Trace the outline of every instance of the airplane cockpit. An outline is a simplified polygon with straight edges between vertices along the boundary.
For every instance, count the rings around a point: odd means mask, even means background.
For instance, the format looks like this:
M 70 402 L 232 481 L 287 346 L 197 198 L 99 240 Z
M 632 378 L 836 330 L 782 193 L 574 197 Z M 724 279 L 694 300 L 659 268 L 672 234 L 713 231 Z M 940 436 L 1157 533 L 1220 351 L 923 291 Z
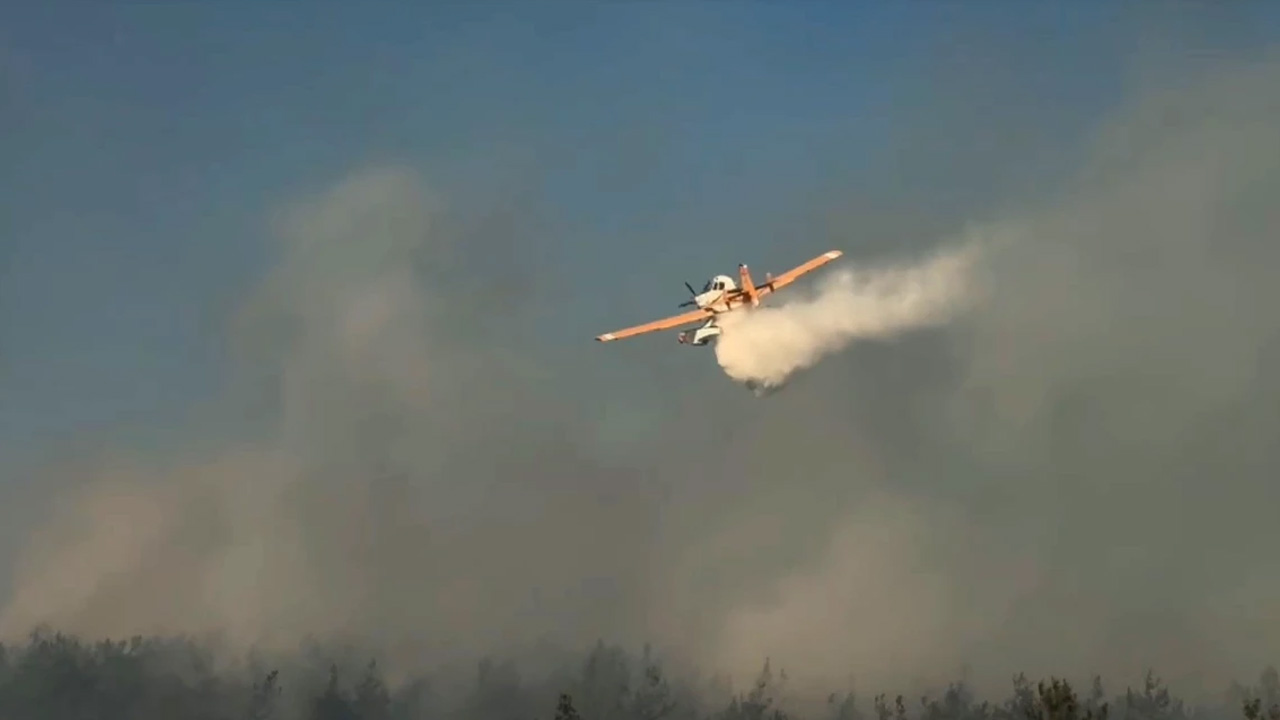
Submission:
M 707 281 L 702 290 L 703 293 L 714 291 L 722 291 L 735 289 L 736 285 L 729 276 L 720 275 L 714 277 Z

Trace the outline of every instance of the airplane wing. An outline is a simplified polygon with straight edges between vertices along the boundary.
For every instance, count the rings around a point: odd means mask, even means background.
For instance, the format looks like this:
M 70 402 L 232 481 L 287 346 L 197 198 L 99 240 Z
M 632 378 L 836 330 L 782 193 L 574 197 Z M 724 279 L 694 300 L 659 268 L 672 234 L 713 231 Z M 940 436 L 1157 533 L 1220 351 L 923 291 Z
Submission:
M 762 296 L 780 289 L 790 284 L 800 277 L 842 256 L 842 250 L 832 250 L 808 261 L 780 275 L 772 277 L 769 281 L 756 286 L 757 293 Z
M 715 313 L 706 309 L 699 309 L 693 311 L 616 331 L 600 335 L 594 338 L 598 341 L 604 342 L 622 339 L 646 333 L 668 329 L 704 320 Z

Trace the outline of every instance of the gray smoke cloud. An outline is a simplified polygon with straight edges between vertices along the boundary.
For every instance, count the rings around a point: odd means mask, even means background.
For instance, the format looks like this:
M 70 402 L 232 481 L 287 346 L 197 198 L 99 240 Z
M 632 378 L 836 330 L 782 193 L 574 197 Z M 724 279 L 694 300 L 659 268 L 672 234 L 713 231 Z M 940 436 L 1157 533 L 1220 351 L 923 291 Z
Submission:
M 365 169 L 282 213 L 276 224 L 278 267 L 240 307 L 229 338 L 241 364 L 235 394 L 254 398 L 255 413 L 242 419 L 259 433 L 201 457 L 108 459 L 57 500 L 49 523 L 30 539 L 12 583 L 16 589 L 0 616 L 0 634 L 13 638 L 40 622 L 91 635 L 154 632 L 216 633 L 235 647 L 289 648 L 308 636 L 349 638 L 393 654 L 399 645 L 434 658 L 536 642 L 547 632 L 566 642 L 584 642 L 616 630 L 613 614 L 634 615 L 628 604 L 644 602 L 633 578 L 607 579 L 609 569 L 629 571 L 643 554 L 649 488 L 614 478 L 575 448 L 576 421 L 546 392 L 520 380 L 531 358 L 498 356 L 486 338 L 458 331 L 487 310 L 465 281 L 450 278 L 466 266 L 452 219 L 416 172 L 393 167 Z M 504 278 L 499 261 L 485 266 L 499 286 Z M 601 488 L 623 502 L 600 503 Z
M 730 615 L 725 657 L 750 657 L 766 651 L 830 679 L 850 670 L 869 685 L 915 678 L 937 682 L 966 668 L 973 680 L 996 688 L 1015 671 L 1088 673 L 1134 682 L 1149 666 L 1192 693 L 1211 692 L 1273 659 L 1280 635 L 1266 618 L 1280 593 L 1280 582 L 1265 572 L 1280 534 L 1271 511 L 1280 501 L 1273 478 L 1280 461 L 1273 439 L 1280 431 L 1280 323 L 1272 309 L 1280 302 L 1280 207 L 1270 200 L 1280 191 L 1280 64 L 1271 59 L 1215 72 L 1136 99 L 1099 127 L 1075 177 L 1034 205 L 959 233 L 980 247 L 968 276 L 977 292 L 965 310 L 931 338 L 878 351 L 853 345 L 848 363 L 811 379 L 807 417 L 777 406 L 755 412 L 783 415 L 823 440 L 787 459 L 801 476 L 833 450 L 832 417 L 852 418 L 857 447 L 846 454 L 850 486 L 883 485 L 872 494 L 825 486 L 828 512 L 829 543 L 779 583 L 771 599 Z M 823 402 L 813 398 L 842 384 L 862 392 Z M 832 403 L 866 404 L 832 413 Z
M 228 397 L 257 399 L 232 417 L 250 430 L 206 452 L 110 456 L 76 477 L 23 548 L 0 619 L 0 636 L 20 635 L 41 621 L 80 633 L 219 632 L 231 642 L 288 648 L 310 633 L 351 637 L 383 649 L 390 666 L 556 643 L 653 640 L 672 659 L 746 677 L 769 655 L 799 683 L 886 691 L 955 678 L 963 669 L 979 686 L 1002 687 L 1011 673 L 1102 673 L 1123 682 L 1154 666 L 1187 693 L 1218 690 L 1227 678 L 1252 676 L 1280 648 L 1275 572 L 1280 368 L 1280 205 L 1280 65 L 1270 58 L 1137 96 L 1101 125 L 1070 182 L 993 218 L 967 218 L 929 243 L 937 258 L 970 246 L 963 283 L 940 279 L 926 264 L 833 286 L 838 322 L 803 325 L 796 353 L 744 374 L 778 378 L 808 366 L 803 378 L 764 402 L 695 378 L 661 377 L 588 344 L 562 368 L 546 350 L 504 334 L 529 319 L 491 303 L 506 274 L 495 239 L 469 233 L 417 173 L 399 167 L 364 170 L 284 212 L 277 226 L 279 264 L 245 302 L 229 335 L 240 373 Z M 649 399 L 654 429 L 611 457 L 602 451 L 592 416 L 621 414 Z M 635 370 L 631 386 L 597 381 L 589 362 Z M 906 212 L 865 219 L 868 225 L 918 229 Z M 944 287 L 980 291 L 923 296 Z

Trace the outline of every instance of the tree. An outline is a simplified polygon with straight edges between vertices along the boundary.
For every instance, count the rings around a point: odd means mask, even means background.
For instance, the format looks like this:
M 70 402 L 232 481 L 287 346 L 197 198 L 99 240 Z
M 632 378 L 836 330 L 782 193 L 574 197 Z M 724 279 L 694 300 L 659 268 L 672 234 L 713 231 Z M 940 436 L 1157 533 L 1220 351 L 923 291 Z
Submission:
M 1280 675 L 1274 666 L 1268 666 L 1261 674 L 1258 686 L 1254 691 L 1243 690 L 1243 714 L 1246 720 L 1280 720 Z
M 1145 676 L 1143 688 L 1141 693 L 1136 692 L 1130 688 L 1126 688 L 1125 703 L 1125 720 L 1185 720 L 1186 714 L 1182 701 L 1172 698 L 1166 685 L 1149 669 Z
M 391 701 L 388 691 L 379 674 L 377 668 L 376 661 L 371 660 L 367 666 L 365 673 L 355 691 L 353 704 L 356 715 L 362 720 L 389 720 L 391 716 Z
M 891 709 L 884 694 L 880 694 L 874 697 L 874 709 L 878 720 L 906 720 L 906 710 L 903 695 L 898 695 L 895 699 L 894 705 Z
M 987 702 L 975 707 L 972 693 L 963 682 L 950 684 L 940 703 L 927 697 L 920 698 L 923 711 L 922 716 L 923 720 L 969 720 L 973 718 L 989 718 L 993 712 Z
M 647 663 L 644 669 L 640 686 L 633 692 L 629 706 L 629 716 L 638 720 L 660 720 L 670 715 L 677 707 L 671 688 L 658 665 L 654 663 Z
M 1048 683 L 1041 681 L 1037 686 L 1037 695 L 1034 703 L 1027 713 L 1027 720 L 1107 720 L 1109 709 L 1106 703 L 1095 709 L 1083 707 L 1068 681 L 1050 677 Z
M 775 687 L 770 662 L 766 659 L 764 666 L 751 691 L 742 697 L 736 697 L 732 699 L 728 708 L 720 714 L 720 720 L 788 720 L 788 715 L 780 709 L 773 708 Z M 780 680 L 785 682 L 786 678 L 785 673 L 780 673 Z
M 331 664 L 328 680 L 324 690 L 313 702 L 309 720 L 358 720 L 358 716 L 340 689 L 338 672 L 336 664 Z
M 559 696 L 554 720 L 582 720 L 572 701 L 572 697 L 567 693 L 561 693 Z
M 277 700 L 282 691 L 278 681 L 278 670 L 271 670 L 262 681 L 253 683 L 248 706 L 245 716 L 250 720 L 269 720 L 275 713 Z
M 1264 711 L 1261 698 L 1254 698 L 1244 702 L 1243 714 L 1246 720 L 1280 720 L 1280 704 L 1273 704 Z
M 831 712 L 831 716 L 832 720 L 862 720 L 862 716 L 857 707 L 855 694 L 852 692 L 847 692 L 841 700 L 835 692 L 829 695 L 827 704 Z
M 576 695 L 579 704 L 590 718 L 621 718 L 627 714 L 627 707 L 631 694 L 631 670 L 625 653 L 620 647 L 608 646 L 599 640 L 583 663 L 579 690 Z

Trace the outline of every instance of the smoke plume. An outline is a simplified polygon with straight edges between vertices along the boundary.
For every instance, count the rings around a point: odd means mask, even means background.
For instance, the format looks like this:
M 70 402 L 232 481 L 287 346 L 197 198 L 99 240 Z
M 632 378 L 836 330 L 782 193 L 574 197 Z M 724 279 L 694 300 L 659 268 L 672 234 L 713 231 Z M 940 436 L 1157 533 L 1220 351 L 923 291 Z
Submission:
M 827 356 L 837 352 L 862 339 L 888 339 L 911 330 L 942 324 L 966 308 L 973 294 L 971 271 L 979 246 L 974 242 L 940 250 L 922 262 L 874 265 L 864 268 L 842 269 L 822 279 L 814 295 L 725 315 L 720 320 L 722 331 L 714 348 L 720 365 L 729 376 L 760 394 L 780 388 L 795 373 L 811 367 Z
M 120 452 L 95 460 L 54 503 L 49 521 L 28 539 L 13 578 L 14 592 L 0 611 L 0 638 L 16 638 L 41 623 L 92 636 L 156 632 L 215 633 L 236 647 L 288 648 L 307 637 L 344 638 L 378 649 L 393 667 L 399 647 L 415 647 L 417 659 L 523 646 L 550 634 L 571 643 L 620 633 L 616 617 L 629 615 L 644 596 L 625 576 L 595 588 L 581 578 L 636 566 L 644 544 L 649 488 L 626 483 L 624 473 L 599 468 L 576 448 L 577 425 L 570 414 L 520 378 L 533 353 L 510 359 L 492 351 L 488 339 L 460 332 L 484 306 L 472 298 L 455 215 L 441 207 L 418 172 L 395 166 L 366 168 L 285 209 L 274 227 L 278 264 L 237 310 L 228 339 L 238 361 L 236 379 L 226 395 L 251 402 L 238 417 L 245 430 L 205 454 L 183 453 L 169 460 Z M 503 286 L 502 264 L 489 257 L 484 266 L 495 286 Z M 610 509 L 596 497 L 602 486 L 624 501 Z M 582 547 L 580 532 L 599 538 Z

